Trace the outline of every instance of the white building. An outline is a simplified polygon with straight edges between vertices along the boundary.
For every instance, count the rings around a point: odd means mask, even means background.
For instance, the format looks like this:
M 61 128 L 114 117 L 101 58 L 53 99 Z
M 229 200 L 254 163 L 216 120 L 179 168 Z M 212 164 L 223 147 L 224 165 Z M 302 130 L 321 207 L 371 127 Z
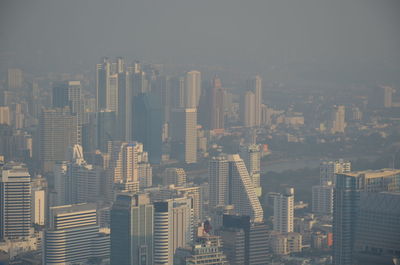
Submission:
M 99 227 L 97 223 L 97 213 L 95 204 L 77 204 L 75 205 L 68 205 L 53 207 L 50 208 L 49 222 L 45 235 L 43 253 L 43 264 L 49 265 L 52 264 L 77 264 L 85 262 L 89 259 L 94 257 L 103 258 L 108 258 L 110 254 L 110 239 L 109 234 L 104 233 L 100 233 Z
M 189 247 L 193 239 L 193 217 L 192 200 L 188 198 L 175 198 L 157 202 L 154 202 L 154 264 L 161 265 L 166 265 L 173 264 L 173 257 L 177 248 Z
M 293 224 L 294 224 L 294 188 L 287 188 L 284 194 L 277 193 L 271 194 L 273 201 L 274 208 L 273 225 L 273 230 L 282 233 L 286 233 L 293 232 L 294 228 Z
M 27 168 L 26 168 L 24 164 L 11 162 L 5 165 L 2 169 L 0 176 L 0 208 L 1 212 L 0 217 L 0 239 L 3 240 L 26 239 L 30 236 L 31 218 L 31 178 Z
M 186 73 L 185 80 L 185 107 L 188 108 L 197 108 L 199 103 L 201 92 L 201 73 L 198 71 L 191 71 Z
M 43 226 L 45 225 L 47 210 L 47 182 L 45 178 L 44 178 L 40 175 L 38 175 L 32 182 L 32 192 L 31 190 L 32 198 L 31 212 L 32 218 L 32 223 L 35 224 Z
M 220 156 L 211 158 L 209 162 L 209 208 L 212 209 L 218 206 L 223 206 L 229 204 L 228 197 L 228 176 L 229 172 L 228 161 L 225 156 Z

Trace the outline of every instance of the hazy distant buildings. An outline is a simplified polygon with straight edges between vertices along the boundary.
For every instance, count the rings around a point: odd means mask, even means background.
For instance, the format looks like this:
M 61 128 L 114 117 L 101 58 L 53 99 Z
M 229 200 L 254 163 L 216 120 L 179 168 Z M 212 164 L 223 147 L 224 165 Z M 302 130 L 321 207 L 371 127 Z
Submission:
M 350 172 L 351 170 L 351 162 L 346 160 L 340 159 L 339 160 L 325 161 L 321 162 L 320 167 L 320 184 L 327 183 L 325 182 L 330 182 L 334 183 L 335 179 L 335 174 L 346 173 Z
M 183 108 L 179 109 L 175 109 L 172 111 L 171 124 L 170 133 L 171 131 L 171 143 L 173 151 L 172 152 L 173 157 L 177 158 L 182 161 L 189 164 L 197 162 L 197 110 L 194 108 Z
M 294 188 L 289 188 L 284 191 L 286 192 L 282 193 L 271 194 L 273 201 L 273 213 L 274 211 L 273 220 L 273 230 L 282 233 L 287 233 L 295 231 L 294 230 Z
M 67 81 L 57 85 L 53 87 L 52 94 L 52 102 L 53 108 L 62 108 L 69 107 L 70 111 L 77 116 L 78 121 L 78 125 L 82 125 L 84 121 L 84 103 L 82 95 L 82 89 L 80 81 Z
M 256 76 L 247 80 L 247 89 L 251 90 L 254 94 L 254 106 L 253 104 L 254 112 L 254 122 L 255 126 L 260 126 L 261 124 L 261 105 L 263 100 L 262 85 L 262 78 L 258 75 L 256 75 Z
M 99 227 L 97 223 L 97 213 L 95 204 L 78 204 L 74 205 L 67 205 L 50 208 L 50 213 L 48 227 L 45 232 L 43 254 L 43 264 L 73 264 L 86 262 L 92 258 L 108 258 L 110 254 L 110 235 L 106 233 L 100 233 Z
M 7 72 L 7 81 L 8 89 L 12 90 L 17 89 L 19 89 L 23 87 L 24 79 L 22 70 L 17 68 L 9 68 Z
M 242 113 L 243 125 L 246 127 L 253 127 L 256 125 L 255 108 L 255 103 L 256 101 L 254 92 L 247 90 L 244 95 L 243 99 L 242 108 Z
M 11 125 L 11 117 L 10 108 L 7 106 L 0 106 L 0 124 L 2 124 Z
M 111 141 L 114 141 L 118 139 L 117 135 L 118 133 L 116 115 L 115 111 L 107 110 L 102 110 L 97 113 L 97 122 L 96 137 L 96 143 L 97 149 L 101 150 L 102 152 L 106 152 L 108 147 L 108 143 Z
M 150 265 L 154 264 L 153 259 L 154 252 L 153 249 L 153 243 L 154 239 L 153 235 L 154 217 L 154 208 L 152 204 L 150 204 L 149 198 L 144 194 L 132 195 L 128 193 L 118 195 L 113 205 L 111 212 L 111 265 Z
M 346 127 L 345 116 L 345 107 L 342 105 L 338 106 L 335 106 L 332 112 L 331 125 L 331 131 L 333 134 L 338 133 L 344 133 Z
M 312 187 L 312 212 L 317 214 L 326 215 L 331 215 L 333 212 L 333 195 L 334 187 L 331 182 L 325 182 L 325 183 L 321 185 L 317 185 Z
M 31 178 L 27 168 L 26 168 L 24 164 L 18 163 L 8 163 L 2 168 L 0 176 L 0 209 L 1 213 L 0 218 L 0 239 L 3 240 L 26 239 L 30 236 L 31 216 Z

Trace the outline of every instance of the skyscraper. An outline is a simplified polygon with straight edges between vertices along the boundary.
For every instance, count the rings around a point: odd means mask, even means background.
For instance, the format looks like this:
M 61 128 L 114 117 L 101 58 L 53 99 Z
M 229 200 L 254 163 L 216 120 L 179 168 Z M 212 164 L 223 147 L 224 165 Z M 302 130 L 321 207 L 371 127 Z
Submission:
M 396 192 L 383 192 L 379 193 L 361 192 L 358 212 L 357 217 L 357 224 L 355 227 L 354 254 L 357 264 L 369 265 L 380 264 L 393 264 L 393 259 L 399 257 L 400 251 L 400 193 Z
M 75 205 L 67 205 L 55 207 L 50 207 L 50 212 L 48 228 L 45 232 L 43 254 L 43 264 L 49 265 L 52 264 L 73 264 L 86 262 L 91 258 L 108 258 L 110 254 L 110 235 L 105 233 L 100 233 L 99 227 L 97 223 L 97 212 L 95 204 L 77 204 Z
M 173 150 L 173 156 L 184 162 L 189 164 L 197 162 L 197 110 L 194 108 L 183 108 L 179 109 L 174 109 L 172 113 L 171 124 L 171 142 Z
M 0 176 L 0 208 L 1 212 L 0 219 L 0 240 L 26 239 L 29 237 L 29 231 L 31 224 L 31 178 L 27 168 L 26 168 L 24 164 L 18 163 L 8 163 L 2 168 Z
M 97 113 L 97 124 L 96 136 L 97 148 L 103 152 L 107 152 L 108 142 L 110 141 L 114 141 L 118 139 L 118 135 L 117 137 L 118 132 L 116 115 L 115 111 L 107 110 L 102 110 Z
M 250 78 L 247 82 L 247 89 L 251 90 L 254 94 L 254 105 L 252 105 L 254 109 L 254 125 L 256 126 L 260 126 L 261 124 L 261 106 L 263 98 L 262 91 L 262 78 L 258 75 L 257 75 L 252 78 Z
M 242 100 L 242 115 L 243 125 L 246 127 L 254 127 L 256 124 L 255 106 L 256 102 L 255 95 L 252 91 L 248 90 L 247 90 L 244 95 L 243 99 Z
M 229 166 L 228 161 L 225 156 L 220 156 L 211 158 L 209 162 L 209 166 L 208 170 L 209 176 L 209 205 L 210 209 L 214 208 L 218 206 L 224 206 L 229 204 L 228 189 L 228 182 Z
M 51 109 L 43 110 L 40 119 L 39 132 L 40 130 L 39 141 L 40 157 L 39 157 L 43 171 L 48 172 L 52 170 L 55 162 L 65 160 L 65 156 L 67 151 L 67 148 L 76 144 L 80 144 L 80 140 L 78 132 L 78 128 L 77 117 L 69 112 L 68 108 L 62 109 L 56 108 L 58 109 Z
M 295 231 L 293 226 L 294 220 L 294 188 L 287 188 L 283 194 L 277 193 L 279 194 L 272 194 L 273 200 L 274 209 L 273 224 L 273 230 L 282 233 L 287 233 Z
M 371 170 L 345 173 L 336 175 L 336 183 L 334 193 L 333 228 L 333 265 L 349 265 L 354 264 L 354 247 L 355 233 L 357 225 L 357 218 L 359 209 L 361 192 L 400 192 L 400 170 L 394 169 L 384 169 L 380 170 Z
M 40 175 L 39 175 L 34 179 L 33 180 L 31 186 L 32 186 L 31 193 L 32 195 L 31 214 L 32 223 L 35 224 L 39 225 L 44 226 L 47 218 L 47 209 L 48 203 L 47 199 L 48 191 L 47 185 L 48 186 L 46 179 L 44 178 Z
M 234 204 L 234 210 L 237 214 L 250 216 L 251 220 L 254 222 L 263 222 L 263 210 L 259 201 L 256 194 L 255 189 L 249 175 L 244 162 L 237 153 L 234 155 L 228 155 L 229 167 L 229 204 Z
M 97 111 L 100 111 L 102 109 L 106 109 L 108 108 L 107 103 L 107 99 L 109 96 L 109 76 L 111 73 L 110 64 L 111 66 L 110 60 L 107 58 L 103 58 L 102 62 L 96 65 L 96 91 L 97 107 Z
M 339 160 L 329 161 L 325 161 L 321 162 L 320 167 L 320 184 L 322 184 L 328 181 L 333 182 L 334 184 L 335 178 L 335 174 L 347 173 L 351 171 L 351 162 L 346 160 L 340 159 Z
M 192 200 L 188 198 L 175 198 L 162 201 L 154 202 L 154 264 L 161 265 L 161 264 L 166 265 L 173 264 L 173 257 L 177 248 L 189 246 L 193 239 L 193 217 Z
M 161 101 L 159 97 L 156 93 L 150 92 L 142 93 L 136 96 L 133 104 L 134 108 L 133 129 L 133 136 L 136 141 L 143 143 L 144 149 L 146 151 L 149 153 L 149 158 L 152 163 L 157 164 L 161 162 L 162 148 L 162 137 L 163 115 Z
M 223 249 L 227 256 L 230 264 L 235 265 L 243 264 L 256 265 L 266 264 L 269 247 L 268 236 L 268 229 L 265 224 L 258 222 L 252 222 L 250 216 L 230 215 L 223 215 L 223 226 L 221 231 L 221 235 L 223 242 Z
M 54 186 L 57 196 L 56 205 L 73 204 L 91 202 L 98 202 L 100 195 L 100 186 L 101 182 L 100 175 L 100 171 L 93 166 L 89 164 L 84 160 L 82 147 L 78 145 L 74 145 L 69 151 L 69 157 L 67 161 L 58 161 L 54 167 Z
M 111 265 L 153 265 L 153 239 L 154 211 L 153 205 L 150 202 L 148 196 L 144 194 L 133 195 L 128 193 L 124 193 L 117 196 L 115 203 L 113 205 L 111 212 Z
M 185 108 L 197 108 L 198 106 L 201 94 L 201 73 L 198 71 L 191 71 L 186 73 L 185 80 Z
M 240 155 L 244 162 L 248 171 L 254 187 L 257 195 L 259 198 L 262 194 L 262 189 L 260 183 L 260 171 L 261 155 L 260 146 L 258 145 L 252 144 L 254 145 L 245 146 L 241 146 L 241 150 Z

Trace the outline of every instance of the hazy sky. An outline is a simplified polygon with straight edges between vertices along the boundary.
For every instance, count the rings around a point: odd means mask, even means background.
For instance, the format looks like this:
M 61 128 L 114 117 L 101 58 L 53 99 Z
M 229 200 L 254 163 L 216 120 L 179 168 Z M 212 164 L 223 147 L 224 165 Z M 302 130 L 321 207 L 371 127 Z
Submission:
M 0 0 L 0 62 L 3 67 L 10 62 L 9 58 L 13 58 L 11 64 L 29 69 L 36 65 L 38 69 L 48 71 L 75 71 L 93 66 L 101 56 L 123 56 L 155 62 L 168 63 L 200 64 L 228 66 L 262 72 L 269 67 L 290 67 L 296 69 L 329 69 L 326 71 L 354 71 L 362 74 L 377 68 L 384 75 L 399 74 L 400 58 L 400 1 L 396 0 L 111 0 Z

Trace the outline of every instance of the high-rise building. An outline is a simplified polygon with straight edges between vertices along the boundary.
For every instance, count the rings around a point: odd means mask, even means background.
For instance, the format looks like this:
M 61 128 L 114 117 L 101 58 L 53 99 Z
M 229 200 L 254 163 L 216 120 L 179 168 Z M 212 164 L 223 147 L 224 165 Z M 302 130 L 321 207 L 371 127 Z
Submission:
M 312 187 L 312 209 L 313 213 L 324 215 L 331 215 L 333 212 L 333 193 L 334 187 L 331 182 L 327 182 L 324 184 L 320 185 L 316 185 Z
M 244 162 L 237 153 L 234 155 L 228 155 L 229 167 L 229 183 L 228 187 L 229 193 L 229 204 L 233 204 L 235 213 L 241 215 L 245 215 L 250 216 L 251 220 L 255 222 L 262 222 L 263 218 L 263 210 L 260 203 L 259 199 L 258 199 L 252 182 L 247 170 Z
M 186 174 L 183 168 L 166 168 L 163 173 L 163 185 L 168 186 L 168 185 L 183 186 L 186 184 Z
M 222 155 L 220 156 L 211 158 L 209 162 L 209 166 L 208 170 L 209 176 L 209 208 L 212 209 L 218 206 L 224 206 L 229 204 L 228 190 L 229 164 L 227 158 Z
M 109 75 L 111 74 L 111 70 L 110 68 L 111 64 L 109 59 L 104 57 L 101 63 L 96 65 L 96 91 L 97 107 L 97 111 L 108 108 L 107 103 L 107 99 L 109 96 Z
M 335 106 L 332 112 L 331 127 L 331 133 L 335 134 L 336 133 L 344 133 L 346 127 L 345 116 L 345 106 L 341 105 L 339 106 Z
M 49 223 L 45 232 L 43 254 L 43 264 L 49 265 L 52 264 L 77 264 L 87 262 L 92 258 L 96 258 L 107 259 L 110 254 L 110 235 L 106 233 L 101 233 L 97 221 L 97 212 L 95 204 L 78 204 L 74 205 L 67 205 L 55 207 L 50 207 Z
M 153 205 L 150 202 L 148 196 L 145 194 L 141 194 L 133 195 L 128 193 L 124 193 L 117 196 L 116 200 L 113 205 L 111 212 L 111 265 L 153 265 L 153 239 L 154 211 Z
M 117 140 L 118 129 L 117 126 L 116 114 L 115 111 L 107 110 L 102 110 L 97 113 L 97 125 L 96 136 L 97 148 L 103 152 L 107 152 L 108 142 Z
M 142 144 L 137 142 L 120 142 L 116 141 L 109 144 L 109 153 L 111 157 L 110 167 L 112 171 L 113 181 L 118 189 L 127 190 L 134 192 L 139 191 L 139 178 L 148 178 L 148 167 L 151 165 L 142 165 L 142 167 L 147 167 L 140 171 L 140 163 L 148 164 L 148 156 L 147 152 L 144 152 Z M 146 176 L 140 175 L 141 173 L 146 174 Z
M 39 139 L 39 143 L 40 155 L 39 160 L 41 163 L 42 169 L 45 173 L 51 171 L 56 161 L 60 161 L 65 160 L 65 156 L 67 151 L 67 148 L 76 144 L 80 144 L 80 140 L 78 132 L 78 128 L 77 117 L 69 112 L 68 108 L 64 109 L 51 109 L 43 110 L 41 115 L 39 128 L 40 132 Z
M 174 109 L 172 113 L 171 122 L 171 142 L 173 150 L 173 156 L 184 162 L 189 164 L 197 162 L 197 110 L 194 108 L 183 108 L 179 109 Z
M 39 175 L 34 179 L 32 181 L 32 185 L 31 183 L 32 188 L 31 193 L 32 195 L 31 214 L 32 223 L 37 225 L 44 226 L 47 218 L 46 219 L 47 213 L 47 192 L 48 188 L 47 187 L 48 185 L 46 179 L 44 178 L 40 175 Z
M 250 216 L 228 215 L 223 215 L 223 226 L 220 232 L 223 242 L 223 252 L 226 254 L 230 264 L 235 265 L 243 264 L 256 265 L 266 264 L 266 261 L 269 250 L 268 233 L 268 228 L 264 223 L 252 222 Z
M 182 248 L 178 249 L 174 257 L 174 264 L 177 265 L 201 264 L 218 265 L 227 265 L 228 263 L 226 257 L 222 251 L 222 244 L 221 240 L 219 236 L 204 236 L 196 239 L 195 244 L 194 242 L 190 248 Z
M 260 168 L 261 159 L 261 155 L 260 146 L 258 145 L 252 144 L 254 145 L 245 146 L 241 146 L 241 150 L 240 155 L 244 162 L 248 171 L 254 187 L 257 195 L 259 198 L 262 194 L 262 190 L 260 182 L 260 174 L 261 166 Z
M 357 225 L 357 217 L 360 200 L 360 192 L 383 192 L 387 191 L 392 192 L 400 192 L 400 170 L 394 169 L 381 169 L 383 170 L 351 172 L 336 175 L 336 183 L 334 193 L 333 228 L 333 264 L 338 265 L 349 265 L 354 264 L 354 248 L 355 232 Z
M 258 75 L 254 76 L 256 77 L 250 78 L 247 82 L 247 89 L 253 91 L 254 95 L 254 105 L 251 106 L 254 108 L 254 125 L 256 126 L 260 126 L 261 124 L 261 105 L 263 100 L 262 85 L 262 78 Z
M 256 102 L 255 95 L 252 91 L 248 90 L 247 90 L 244 95 L 242 103 L 242 115 L 243 125 L 246 127 L 254 127 L 256 124 L 255 111 L 255 107 L 254 107 Z
M 284 193 L 272 194 L 274 208 L 273 225 L 273 230 L 282 233 L 287 233 L 295 231 L 294 230 L 294 188 L 287 188 Z
M 72 149 L 70 147 L 68 160 L 58 161 L 54 167 L 54 185 L 57 197 L 55 205 L 73 204 L 89 202 L 97 202 L 100 197 L 100 185 L 101 187 L 100 171 L 92 165 L 88 164 L 83 157 L 83 151 L 81 146 L 75 145 Z
M 0 106 L 0 124 L 4 124 L 11 125 L 11 117 L 10 108 L 7 106 Z
M 24 79 L 22 70 L 17 68 L 10 68 L 12 69 L 8 69 L 8 73 L 7 78 L 8 89 L 12 90 L 13 89 L 19 89 L 23 87 Z
M 133 137 L 136 141 L 143 142 L 144 150 L 148 152 L 151 163 L 156 164 L 161 163 L 162 147 L 162 137 L 163 115 L 160 96 L 155 93 L 149 92 L 147 93 L 142 93 L 136 96 L 134 100 L 133 107 L 134 118 L 133 119 Z
M 177 248 L 180 248 L 190 246 L 193 239 L 193 217 L 192 200 L 188 198 L 175 198 L 162 201 L 154 202 L 154 260 L 154 264 L 161 265 L 161 264 L 166 265 L 173 264 L 173 257 Z
M 185 108 L 196 108 L 198 107 L 201 94 L 201 73 L 198 71 L 191 71 L 186 73 L 185 80 Z
M 355 227 L 354 254 L 357 264 L 369 265 L 380 264 L 395 264 L 392 259 L 400 257 L 400 193 L 388 192 L 375 193 L 365 192 L 360 192 L 360 200 L 357 217 L 357 224 Z
M 84 120 L 84 103 L 82 95 L 82 89 L 80 81 L 67 81 L 56 85 L 53 87 L 52 96 L 52 102 L 53 108 L 64 108 L 68 106 L 72 113 L 76 114 L 78 120 L 78 124 L 83 124 Z
M 27 168 L 26 168 L 24 164 L 18 163 L 8 163 L 2 168 L 0 176 L 0 209 L 1 213 L 0 218 L 0 240 L 26 239 L 30 236 L 31 216 L 31 178 Z
M 325 161 L 321 162 L 320 167 L 320 184 L 323 184 L 327 182 L 331 182 L 334 183 L 335 179 L 335 174 L 347 173 L 351 171 L 351 162 L 346 160 L 340 159 L 339 160 L 329 161 Z

